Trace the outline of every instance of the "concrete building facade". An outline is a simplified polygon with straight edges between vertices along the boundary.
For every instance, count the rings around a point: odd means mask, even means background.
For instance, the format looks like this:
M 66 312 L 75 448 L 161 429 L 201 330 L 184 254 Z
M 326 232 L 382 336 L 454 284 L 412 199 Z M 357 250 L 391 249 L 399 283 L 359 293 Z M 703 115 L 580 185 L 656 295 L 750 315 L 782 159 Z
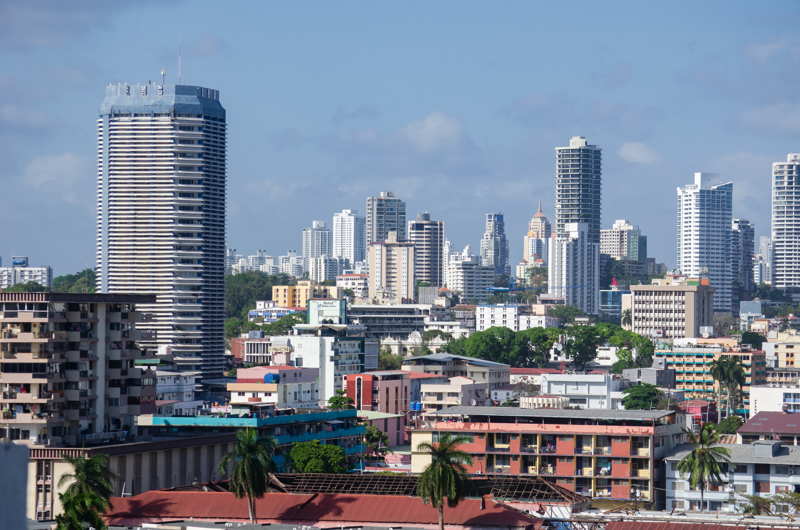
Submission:
M 565 304 L 576 307 L 588 314 L 597 314 L 599 310 L 599 244 L 591 240 L 590 225 L 586 223 L 568 223 L 564 225 L 563 232 L 551 243 L 548 273 L 548 293 L 553 296 L 562 298 Z
M 414 258 L 415 262 L 414 269 L 415 281 L 424 282 L 432 286 L 441 286 L 445 283 L 443 270 L 445 262 L 444 249 L 444 222 L 432 220 L 429 213 L 425 212 L 418 215 L 416 219 L 408 223 L 408 238 L 414 245 Z
M 333 238 L 331 230 L 327 228 L 324 222 L 319 220 L 313 220 L 311 226 L 303 229 L 302 234 L 302 256 L 308 259 L 323 256 L 331 256 L 333 252 Z
M 396 232 L 396 240 L 405 241 L 407 236 L 406 231 L 406 205 L 404 201 L 396 197 L 393 192 L 380 192 L 379 196 L 368 197 L 366 201 L 366 210 L 365 245 L 367 249 L 372 243 L 380 243 L 386 241 L 390 232 Z
M 630 323 L 624 323 L 624 327 L 638 334 L 650 337 L 669 338 L 699 337 L 704 330 L 710 330 L 713 325 L 713 312 L 712 287 L 707 279 L 695 279 L 678 276 L 669 276 L 661 279 L 653 279 L 650 285 L 631 285 L 629 294 L 622 296 L 622 313 L 630 312 Z
M 588 238 L 593 243 L 600 243 L 602 153 L 598 146 L 588 144 L 586 137 L 576 136 L 571 138 L 568 146 L 556 147 L 556 181 L 555 185 L 556 237 L 565 237 L 569 231 L 566 225 L 574 223 L 587 223 Z
M 415 272 L 415 244 L 407 241 L 399 241 L 397 232 L 389 232 L 385 241 L 371 244 L 369 248 L 369 277 L 368 296 L 372 303 L 379 304 L 385 303 L 394 304 L 412 303 L 415 298 L 416 277 Z
M 365 260 L 366 255 L 365 238 L 365 218 L 359 215 L 356 210 L 344 209 L 334 214 L 332 226 L 333 243 L 332 252 L 333 257 L 345 259 L 351 264 Z
M 772 166 L 772 202 L 771 225 L 771 278 L 773 286 L 779 288 L 796 287 L 800 286 L 800 211 L 798 207 L 800 203 L 800 153 L 789 153 L 785 162 L 775 162 Z
M 505 231 L 504 221 L 504 217 L 502 213 L 487 213 L 485 221 L 485 229 L 480 242 L 480 253 L 481 265 L 487 267 L 492 267 L 496 276 L 504 275 L 509 276 L 511 272 L 510 267 L 508 242 Z

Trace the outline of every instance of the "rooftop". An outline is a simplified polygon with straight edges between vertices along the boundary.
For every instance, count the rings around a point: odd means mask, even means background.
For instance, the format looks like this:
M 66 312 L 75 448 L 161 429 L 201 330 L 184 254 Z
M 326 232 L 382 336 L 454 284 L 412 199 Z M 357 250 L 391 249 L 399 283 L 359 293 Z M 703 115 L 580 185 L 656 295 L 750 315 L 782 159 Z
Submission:
M 558 374 L 563 372 L 562 370 L 554 368 L 518 367 L 511 367 L 510 370 L 511 375 L 530 375 L 553 374 Z
M 404 417 L 402 414 L 390 413 L 378 411 L 364 410 L 358 410 L 357 416 L 361 418 L 365 418 L 369 420 L 385 419 L 394 418 L 399 418 Z
M 718 444 L 716 446 L 728 449 L 731 463 L 738 463 L 800 465 L 800 446 L 791 446 L 781 445 L 775 449 L 775 454 L 758 454 L 755 453 L 764 449 L 769 453 L 769 449 L 762 446 L 766 444 Z M 665 457 L 665 460 L 676 461 L 680 460 L 691 452 L 694 446 L 687 444 L 677 447 L 670 455 Z
M 84 303 L 135 303 L 147 304 L 156 302 L 156 296 L 147 294 L 105 293 L 78 293 L 44 292 L 16 293 L 1 292 L 0 295 L 0 302 L 51 302 Z
M 456 360 L 464 361 L 464 362 L 478 366 L 493 367 L 508 367 L 509 365 L 472 357 L 463 356 L 447 353 L 433 353 L 433 354 L 411 357 L 403 359 L 403 364 L 410 363 L 414 361 L 425 361 L 435 363 L 445 363 Z
M 763 411 L 758 413 L 742 425 L 736 432 L 740 434 L 776 433 L 795 434 L 800 434 L 800 415 L 792 413 L 780 412 Z
M 565 419 L 582 418 L 609 420 L 650 421 L 663 418 L 675 413 L 669 410 L 623 410 L 589 409 L 531 409 L 515 407 L 467 406 L 453 406 L 439 411 L 436 416 L 480 416 L 541 418 L 561 418 Z

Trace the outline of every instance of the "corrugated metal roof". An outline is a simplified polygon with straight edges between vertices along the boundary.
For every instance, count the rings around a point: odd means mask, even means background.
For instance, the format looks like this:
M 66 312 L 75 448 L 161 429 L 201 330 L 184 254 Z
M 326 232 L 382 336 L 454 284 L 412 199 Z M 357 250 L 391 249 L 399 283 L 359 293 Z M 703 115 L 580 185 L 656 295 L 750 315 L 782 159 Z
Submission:
M 513 407 L 467 406 L 453 406 L 439 411 L 436 415 L 451 416 L 456 415 L 475 416 L 521 417 L 532 418 L 561 418 L 565 419 L 578 418 L 613 420 L 646 421 L 659 419 L 674 414 L 669 410 L 626 410 L 596 409 L 532 409 Z
M 800 434 L 800 414 L 781 412 L 775 412 L 761 411 L 751 418 L 736 431 L 739 433 L 770 433 L 785 434 Z

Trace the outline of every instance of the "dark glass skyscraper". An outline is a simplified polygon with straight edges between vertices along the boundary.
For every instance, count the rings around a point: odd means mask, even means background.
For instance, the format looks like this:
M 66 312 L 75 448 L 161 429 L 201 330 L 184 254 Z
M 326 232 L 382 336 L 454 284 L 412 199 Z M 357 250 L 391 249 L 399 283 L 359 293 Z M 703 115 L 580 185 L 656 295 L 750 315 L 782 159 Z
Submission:
M 588 227 L 588 235 L 592 243 L 600 243 L 601 205 L 601 149 L 597 146 L 588 144 L 585 137 L 577 136 L 571 138 L 569 146 L 556 148 L 556 233 L 559 238 L 566 235 L 566 223 L 586 223 Z

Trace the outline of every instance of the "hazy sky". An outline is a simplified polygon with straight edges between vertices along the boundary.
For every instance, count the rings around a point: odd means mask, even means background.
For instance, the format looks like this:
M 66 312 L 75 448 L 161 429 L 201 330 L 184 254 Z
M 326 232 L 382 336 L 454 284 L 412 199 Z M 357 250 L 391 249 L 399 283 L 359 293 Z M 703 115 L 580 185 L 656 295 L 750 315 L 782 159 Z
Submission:
M 53 264 L 57 275 L 94 265 L 96 117 L 106 82 L 156 80 L 164 67 L 169 81 L 176 81 L 178 50 L 183 55 L 183 82 L 217 88 L 228 113 L 228 245 L 247 252 L 260 247 L 276 255 L 300 246 L 300 230 L 314 219 L 330 220 L 332 212 L 344 208 L 364 209 L 364 197 L 388 189 L 407 200 L 409 217 L 426 210 L 444 222 L 454 245 L 478 244 L 485 212 L 504 211 L 514 261 L 521 255 L 522 235 L 539 199 L 553 216 L 554 147 L 579 134 L 603 148 L 603 226 L 625 217 L 643 228 L 652 255 L 674 265 L 675 187 L 690 182 L 693 170 L 715 172 L 734 183 L 734 215 L 753 220 L 758 234 L 768 234 L 770 163 L 800 150 L 800 2 L 719 2 L 467 2 L 123 2 L 0 2 L 0 256 L 29 255 L 35 264 Z

